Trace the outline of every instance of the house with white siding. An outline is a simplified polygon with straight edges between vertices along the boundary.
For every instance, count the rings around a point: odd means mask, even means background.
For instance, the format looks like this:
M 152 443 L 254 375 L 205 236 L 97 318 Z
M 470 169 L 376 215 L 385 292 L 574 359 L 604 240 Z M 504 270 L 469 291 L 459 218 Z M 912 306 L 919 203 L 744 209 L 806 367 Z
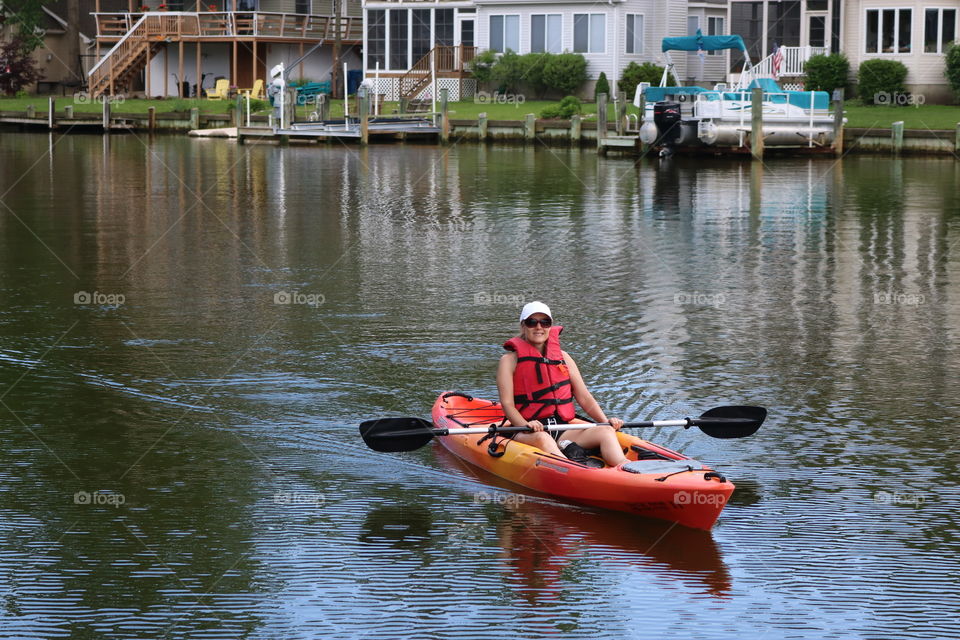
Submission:
M 960 15 L 960 0 L 729 0 L 729 23 L 731 32 L 741 35 L 754 61 L 769 55 L 776 45 L 808 51 L 843 52 L 850 61 L 852 81 L 856 79 L 858 68 L 863 61 L 875 58 L 901 61 L 909 69 L 906 81 L 908 91 L 923 95 L 928 102 L 946 102 L 952 99 L 944 73 L 945 50 L 949 43 L 957 39 Z M 729 70 L 735 74 L 739 69 L 734 66 Z
M 364 66 L 366 78 L 374 78 L 379 90 L 390 99 L 425 96 L 436 78 L 436 87 L 449 89 L 452 100 L 472 96 L 476 87 L 466 67 L 478 50 L 513 51 L 521 55 L 532 52 L 580 52 L 587 61 L 588 84 L 583 91 L 589 91 L 601 72 L 605 72 L 612 88 L 629 62 L 664 64 L 660 46 L 662 37 L 684 35 L 701 27 L 705 33 L 722 33 L 727 19 L 726 0 L 613 0 L 601 3 L 584 0 L 407 0 L 364 0 Z M 725 80 L 727 51 L 700 61 L 695 55 L 674 57 L 680 77 L 707 83 Z

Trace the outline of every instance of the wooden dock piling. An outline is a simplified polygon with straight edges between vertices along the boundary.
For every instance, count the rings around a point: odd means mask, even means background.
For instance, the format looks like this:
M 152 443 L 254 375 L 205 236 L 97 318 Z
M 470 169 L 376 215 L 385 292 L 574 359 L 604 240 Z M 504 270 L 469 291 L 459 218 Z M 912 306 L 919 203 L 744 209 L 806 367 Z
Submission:
M 448 108 L 449 89 L 443 87 L 440 92 L 441 130 L 441 142 L 445 144 L 449 142 L 450 136 L 450 124 Z
M 479 139 L 482 143 L 487 140 L 488 132 L 488 118 L 486 112 L 478 114 L 478 127 Z
M 904 129 L 904 121 L 898 121 L 891 124 L 891 138 L 892 150 L 895 155 L 899 155 L 903 147 Z
M 598 150 L 602 153 L 603 147 L 603 140 L 607 134 L 607 93 L 601 93 L 597 95 L 597 132 L 596 134 Z
M 843 142 L 844 128 L 843 124 L 844 114 L 844 88 L 838 88 L 833 91 L 834 111 L 834 140 L 833 147 L 836 156 L 843 156 Z
M 753 158 L 762 160 L 764 153 L 763 126 L 763 90 L 759 87 L 752 89 L 751 122 L 751 153 Z

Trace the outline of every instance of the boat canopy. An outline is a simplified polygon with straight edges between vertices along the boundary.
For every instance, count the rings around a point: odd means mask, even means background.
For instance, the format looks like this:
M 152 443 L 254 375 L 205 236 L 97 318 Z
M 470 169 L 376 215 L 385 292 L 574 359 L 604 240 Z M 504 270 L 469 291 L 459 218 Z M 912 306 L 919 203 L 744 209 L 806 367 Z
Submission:
M 671 50 L 690 51 L 712 51 L 728 49 L 737 49 L 746 53 L 746 48 L 743 39 L 738 35 L 716 35 L 704 36 L 699 28 L 695 36 L 662 38 L 662 52 L 667 52 Z

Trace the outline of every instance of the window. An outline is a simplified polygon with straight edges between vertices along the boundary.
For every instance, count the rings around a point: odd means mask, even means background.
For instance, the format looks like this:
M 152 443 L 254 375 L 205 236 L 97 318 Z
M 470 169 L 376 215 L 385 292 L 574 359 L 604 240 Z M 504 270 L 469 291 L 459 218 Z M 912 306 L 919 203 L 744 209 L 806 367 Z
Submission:
M 406 70 L 409 68 L 408 59 L 408 12 L 405 8 L 401 10 L 393 9 L 389 11 L 390 42 L 389 61 L 389 68 L 396 70 Z
M 725 19 L 722 17 L 708 17 L 707 22 L 708 28 L 707 35 L 722 35 L 725 33 L 724 28 L 724 23 Z M 725 51 L 711 51 L 706 55 L 723 55 Z
M 461 21 L 461 38 L 460 36 L 461 45 L 465 47 L 474 47 L 474 20 L 472 19 Z
M 605 53 L 605 14 L 574 14 L 574 52 L 583 53 Z
M 295 0 L 295 13 L 302 14 L 311 14 L 311 4 L 310 0 Z
M 627 14 L 626 19 L 626 54 L 639 54 L 643 53 L 643 15 L 637 14 Z
M 454 9 L 435 9 L 435 22 L 434 37 L 436 45 L 452 46 L 454 43 Z
M 939 54 L 944 52 L 948 44 L 956 38 L 956 9 L 934 8 L 925 10 L 925 24 L 924 53 L 935 53 Z
M 781 46 L 800 46 L 801 20 L 801 4 L 798 0 L 786 1 L 768 4 L 767 41 L 768 53 L 772 51 L 774 42 Z
M 534 13 L 531 17 L 531 52 L 562 53 L 562 14 L 538 15 Z
M 510 50 L 517 52 L 519 49 L 519 15 L 490 15 L 490 23 L 489 48 L 494 51 L 503 52 Z
M 415 9 L 411 11 L 412 25 L 412 37 L 411 41 L 412 57 L 413 64 L 415 64 L 428 54 L 431 48 L 431 9 Z
M 738 34 L 743 38 L 748 54 L 752 60 L 758 60 L 763 58 L 762 51 L 762 35 L 763 2 L 732 2 L 730 7 L 731 17 L 731 33 Z M 730 55 L 731 71 L 739 71 L 743 61 L 743 55 Z
M 367 68 L 376 68 L 378 62 L 381 69 L 386 68 L 386 18 L 384 10 L 368 10 L 367 15 Z
M 866 34 L 865 43 L 866 53 L 910 53 L 911 47 L 912 9 L 868 9 L 866 13 Z

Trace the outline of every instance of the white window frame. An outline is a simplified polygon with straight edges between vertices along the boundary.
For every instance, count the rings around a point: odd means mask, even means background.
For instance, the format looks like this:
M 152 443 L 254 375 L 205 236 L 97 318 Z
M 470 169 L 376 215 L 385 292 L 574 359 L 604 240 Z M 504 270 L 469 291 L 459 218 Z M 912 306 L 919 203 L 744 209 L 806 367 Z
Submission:
M 625 55 L 642 55 L 644 52 L 645 38 L 645 14 L 641 13 L 627 13 L 624 21 L 625 51 Z M 627 38 L 627 24 L 632 17 L 633 21 L 634 41 L 631 43 Z M 639 32 L 636 27 L 638 18 L 641 26 Z M 635 51 L 629 50 L 632 44 Z M 639 48 L 636 44 L 639 38 Z
M 573 28 L 574 42 L 573 51 L 577 53 L 588 54 L 606 54 L 607 26 L 607 13 L 573 13 Z M 575 34 L 577 16 L 584 16 L 588 16 L 587 45 L 587 51 L 578 52 L 575 48 L 575 43 L 576 39 Z M 603 21 L 603 41 L 600 43 L 601 49 L 595 50 L 592 36 L 593 28 L 593 19 L 596 17 L 602 17 Z
M 544 52 L 553 53 L 563 53 L 563 13 L 535 13 L 529 15 L 530 21 L 530 52 L 533 53 L 533 42 L 534 38 L 533 29 L 533 17 L 544 17 Z M 551 51 L 549 47 L 551 40 L 551 33 L 549 27 L 549 18 L 560 18 L 560 25 L 559 32 L 556 39 L 557 40 L 559 49 L 556 51 Z
M 707 24 L 707 35 L 723 35 L 726 19 L 724 16 L 706 16 Z M 726 52 L 721 50 L 716 50 L 714 51 L 708 51 L 706 55 L 710 56 L 725 55 Z M 715 34 L 711 28 L 711 23 L 716 24 L 716 21 L 719 21 L 719 31 Z
M 960 13 L 960 7 L 953 7 L 933 6 L 931 7 L 923 7 L 923 25 L 922 53 L 926 55 L 943 55 L 942 42 L 942 35 L 944 23 L 943 15 L 945 10 L 954 10 L 954 42 L 959 38 L 957 26 L 957 18 Z M 936 38 L 937 40 L 937 52 L 926 52 L 926 10 L 938 10 L 938 18 Z
M 880 56 L 900 56 L 911 55 L 916 52 L 916 38 L 914 33 L 915 17 L 923 8 L 912 6 L 885 6 L 881 7 L 869 7 L 864 9 L 863 20 L 863 30 L 862 51 L 866 54 Z M 900 46 L 899 40 L 901 11 L 911 10 L 911 23 L 910 28 L 911 50 L 906 52 L 899 52 Z M 894 10 L 894 23 L 893 27 L 894 41 L 893 52 L 883 52 L 883 17 L 884 11 Z M 867 17 L 872 10 L 878 12 L 877 51 L 867 51 Z
M 499 53 L 504 53 L 508 50 L 512 50 L 516 53 L 520 54 L 520 46 L 522 22 L 520 14 L 516 13 L 500 13 L 488 15 L 488 29 L 487 40 L 488 48 Z M 492 48 L 492 20 L 495 16 L 503 18 L 503 30 L 502 34 L 503 46 L 503 51 L 498 51 Z M 507 18 L 517 18 L 517 44 L 516 48 L 510 47 L 506 41 L 506 36 Z

